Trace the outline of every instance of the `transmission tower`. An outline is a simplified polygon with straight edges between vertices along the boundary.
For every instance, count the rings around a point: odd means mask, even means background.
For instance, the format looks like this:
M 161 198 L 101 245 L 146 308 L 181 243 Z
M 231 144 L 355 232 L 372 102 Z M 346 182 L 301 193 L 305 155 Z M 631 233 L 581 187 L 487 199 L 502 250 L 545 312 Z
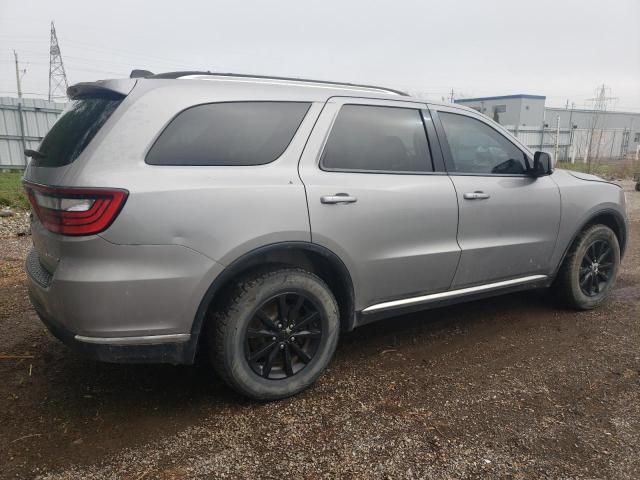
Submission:
M 607 92 L 610 92 L 610 88 L 603 84 L 596 89 L 596 97 L 587 100 L 594 103 L 590 128 L 588 145 L 586 153 L 588 160 L 588 170 L 591 171 L 592 162 L 593 163 L 598 160 L 600 148 L 600 144 L 602 139 L 602 129 L 600 129 L 594 160 L 592 152 L 592 147 L 594 144 L 594 139 L 600 116 L 606 112 L 609 102 L 618 99 L 607 95 Z
M 66 98 L 66 91 L 68 87 L 68 83 L 66 73 L 63 62 L 54 24 L 55 23 L 51 22 L 50 49 L 49 89 L 48 96 L 49 101 L 55 100 L 57 98 Z

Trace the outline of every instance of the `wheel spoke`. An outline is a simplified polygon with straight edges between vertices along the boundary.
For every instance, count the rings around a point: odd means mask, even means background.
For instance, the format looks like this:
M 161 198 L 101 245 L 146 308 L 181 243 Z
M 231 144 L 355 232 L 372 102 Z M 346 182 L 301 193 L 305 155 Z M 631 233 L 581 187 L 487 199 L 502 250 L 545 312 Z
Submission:
M 268 378 L 279 350 L 278 348 L 274 348 L 272 349 L 263 366 L 262 373 L 263 378 Z
M 590 279 L 592 275 L 591 270 L 584 275 L 580 281 L 580 285 L 582 286 L 586 284 Z
M 295 324 L 295 323 L 299 316 L 300 312 L 300 310 L 304 302 L 304 297 L 300 295 L 299 297 L 298 295 L 296 302 L 293 307 L 290 311 L 289 316 L 289 321 Z
M 599 256 L 597 260 L 597 261 L 600 265 L 605 258 L 609 256 L 611 252 L 611 248 L 607 245 L 606 244 L 603 250 L 602 249 Z
M 600 263 L 599 266 L 599 270 L 603 270 L 608 271 L 612 268 L 613 264 L 608 262 L 604 262 L 606 263 Z
M 604 282 L 608 282 L 609 278 L 607 274 L 604 271 L 600 270 L 597 275 L 602 278 L 602 279 Z
M 289 311 L 288 306 L 286 300 L 286 294 L 284 294 L 279 297 L 278 297 L 279 319 L 285 325 L 288 321 L 288 313 Z
M 302 331 L 297 331 L 295 334 L 295 338 L 320 338 L 322 333 L 318 330 L 304 330 Z
M 288 345 L 287 344 L 283 350 L 283 361 L 285 372 L 288 377 L 294 375 L 290 349 Z
M 263 347 L 248 358 L 250 362 L 254 362 L 260 359 L 275 348 L 276 344 L 276 342 L 272 342 L 267 345 Z
M 295 326 L 293 330 L 295 332 L 299 331 L 302 327 L 306 326 L 309 323 L 313 321 L 317 318 L 320 314 L 316 311 L 309 314 L 305 317 L 298 323 Z
M 256 315 L 261 322 L 269 329 L 273 331 L 277 331 L 278 330 L 276 325 L 275 324 L 262 310 L 257 310 Z
M 293 342 L 289 344 L 291 348 L 297 355 L 300 359 L 302 361 L 306 364 L 310 362 L 311 358 L 308 354 L 303 351 L 298 345 Z
M 247 334 L 248 338 L 270 338 L 274 336 L 275 332 L 270 330 L 262 329 L 259 330 L 255 329 L 248 329 Z
M 598 293 L 599 291 L 599 283 L 597 279 L 597 275 L 592 274 L 591 277 L 591 291 L 594 293 Z

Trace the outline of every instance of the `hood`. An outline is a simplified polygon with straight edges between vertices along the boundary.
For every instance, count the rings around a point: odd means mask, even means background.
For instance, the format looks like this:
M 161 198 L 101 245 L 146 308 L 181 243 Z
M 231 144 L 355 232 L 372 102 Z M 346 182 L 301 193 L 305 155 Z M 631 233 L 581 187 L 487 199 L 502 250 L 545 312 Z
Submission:
M 605 183 L 617 186 L 618 188 L 622 188 L 621 186 L 611 181 L 602 178 L 596 175 L 581 172 L 577 171 L 565 170 L 565 172 L 576 178 L 580 180 L 597 182 L 601 183 Z
M 606 180 L 598 176 L 591 174 L 575 171 L 567 170 L 568 173 L 576 178 L 583 180 L 590 181 L 599 181 L 597 182 L 611 183 Z

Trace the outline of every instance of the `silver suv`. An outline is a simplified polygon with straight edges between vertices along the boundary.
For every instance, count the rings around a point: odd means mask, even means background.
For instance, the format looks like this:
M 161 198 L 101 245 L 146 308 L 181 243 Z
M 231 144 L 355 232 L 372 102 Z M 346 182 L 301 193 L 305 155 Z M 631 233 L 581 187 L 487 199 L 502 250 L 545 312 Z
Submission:
M 26 263 L 31 301 L 44 322 L 59 339 L 102 361 L 192 363 L 199 351 L 207 352 L 216 371 L 232 388 L 254 399 L 269 400 L 291 396 L 310 386 L 327 366 L 336 348 L 339 332 L 402 313 L 519 290 L 547 287 L 570 308 L 591 309 L 604 302 L 613 287 L 627 240 L 627 222 L 623 190 L 595 176 L 553 169 L 548 153 L 533 153 L 488 117 L 462 106 L 432 103 L 384 88 L 303 80 L 188 72 L 79 84 L 68 89 L 71 103 L 32 156 L 23 181 L 33 207 L 33 249 Z

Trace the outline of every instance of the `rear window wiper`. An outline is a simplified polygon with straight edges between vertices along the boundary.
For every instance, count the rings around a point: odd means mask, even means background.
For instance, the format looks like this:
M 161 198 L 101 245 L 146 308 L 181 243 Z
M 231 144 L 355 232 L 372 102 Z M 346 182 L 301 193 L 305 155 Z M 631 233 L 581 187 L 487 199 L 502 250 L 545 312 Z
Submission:
M 28 157 L 36 159 L 40 159 L 47 158 L 45 154 L 37 150 L 31 149 L 25 149 L 24 152 Z

